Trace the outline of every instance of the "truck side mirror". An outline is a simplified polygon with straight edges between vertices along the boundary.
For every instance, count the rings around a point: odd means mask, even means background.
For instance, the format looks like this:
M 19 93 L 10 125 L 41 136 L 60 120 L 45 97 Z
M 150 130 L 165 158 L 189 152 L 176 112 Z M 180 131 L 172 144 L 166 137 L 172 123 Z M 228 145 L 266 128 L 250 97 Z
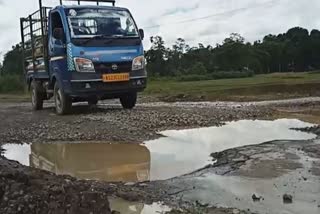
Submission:
M 64 41 L 64 32 L 62 28 L 55 28 L 53 32 L 53 37 L 58 40 Z
M 143 29 L 139 29 L 139 32 L 141 40 L 143 40 L 145 36 L 144 34 L 144 30 Z

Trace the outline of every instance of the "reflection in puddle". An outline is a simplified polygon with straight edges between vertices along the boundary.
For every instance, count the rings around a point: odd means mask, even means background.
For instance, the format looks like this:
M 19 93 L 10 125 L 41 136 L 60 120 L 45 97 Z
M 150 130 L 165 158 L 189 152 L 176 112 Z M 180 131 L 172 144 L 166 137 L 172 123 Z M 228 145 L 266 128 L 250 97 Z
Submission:
M 134 182 L 150 180 L 149 176 L 150 166 L 150 152 L 146 147 L 136 144 L 118 144 L 96 143 L 58 143 L 54 144 L 36 144 L 19 146 L 15 145 L 4 145 L 5 155 L 8 159 L 13 159 L 18 161 L 22 164 L 53 172 L 57 174 L 67 174 L 82 179 L 89 179 L 109 181 L 134 181 Z
M 170 208 L 164 205 L 158 203 L 154 203 L 151 205 L 147 205 L 142 203 L 136 202 L 132 202 L 126 201 L 122 199 L 116 198 L 109 198 L 110 205 L 111 209 L 119 212 L 122 214 L 155 214 L 164 213 L 171 210 Z
M 61 174 L 68 174 L 83 179 L 91 179 L 109 181 L 144 181 L 149 180 L 150 160 L 150 153 L 146 147 L 134 144 L 119 144 L 83 143 L 77 144 L 35 144 L 31 145 L 30 166 Z
M 189 201 L 200 201 L 205 204 L 214 202 L 216 206 L 229 207 L 236 207 L 243 210 L 247 210 L 248 208 L 255 213 L 268 214 L 277 214 L 281 213 L 290 214 L 306 213 L 311 214 L 320 214 L 320 209 L 317 203 L 320 203 L 319 199 L 320 189 L 319 178 L 310 177 L 308 182 L 301 182 L 301 171 L 297 170 L 273 179 L 260 179 L 231 176 L 221 176 L 209 173 L 198 177 L 189 178 L 183 181 L 185 185 L 191 184 L 194 186 L 193 190 L 184 193 L 183 198 Z M 293 204 L 284 204 L 282 196 L 285 193 L 293 195 Z M 259 202 L 255 202 L 251 199 L 253 194 L 263 198 Z
M 167 136 L 156 140 L 145 142 L 145 145 L 132 144 L 86 143 L 67 143 L 43 144 L 36 144 L 19 146 L 15 145 L 4 145 L 3 147 L 6 151 L 4 155 L 9 159 L 16 160 L 25 165 L 29 165 L 35 167 L 53 172 L 57 174 L 68 174 L 83 179 L 92 179 L 108 181 L 118 181 L 131 182 L 166 179 L 185 174 L 203 167 L 207 164 L 212 162 L 209 155 L 214 152 L 219 152 L 228 149 L 246 145 L 259 144 L 264 142 L 283 139 L 292 140 L 313 139 L 315 135 L 289 129 L 309 126 L 313 125 L 297 120 L 293 120 L 283 119 L 274 121 L 251 121 L 247 120 L 227 123 L 225 126 L 175 131 L 165 131 L 160 134 Z
M 297 131 L 290 129 L 311 126 L 314 125 L 293 119 L 280 119 L 282 120 L 268 121 L 255 120 L 257 121 L 244 120 L 235 122 L 230 122 L 221 127 L 214 127 L 176 131 L 167 131 L 161 132 L 165 137 L 152 141 L 146 143 L 147 146 L 151 153 L 151 180 L 172 178 L 174 176 L 186 174 L 203 167 L 211 162 L 210 153 L 219 152 L 229 149 L 249 145 L 260 144 L 266 142 L 277 140 L 298 140 L 311 139 L 316 137 L 316 135 Z

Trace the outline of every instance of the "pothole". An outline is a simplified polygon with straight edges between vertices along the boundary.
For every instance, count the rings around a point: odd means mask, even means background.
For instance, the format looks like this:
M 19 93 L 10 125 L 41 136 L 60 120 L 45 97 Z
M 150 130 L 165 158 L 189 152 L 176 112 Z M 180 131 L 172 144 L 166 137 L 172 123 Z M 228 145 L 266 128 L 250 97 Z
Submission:
M 293 119 L 280 119 L 282 120 L 269 121 L 255 120 L 257 121 L 245 120 L 234 122 L 230 122 L 223 126 L 184 130 L 174 131 L 176 130 L 160 132 L 167 137 L 162 137 L 156 140 L 143 142 L 140 144 L 127 142 L 123 143 L 97 142 L 69 142 L 41 143 L 29 145 L 22 145 L 8 144 L 3 146 L 4 151 L 4 156 L 9 159 L 19 161 L 21 164 L 45 170 L 59 174 L 67 174 L 82 179 L 113 181 L 136 182 L 154 180 L 163 180 L 186 174 L 203 167 L 208 164 L 212 163 L 211 153 L 219 152 L 229 149 L 249 145 L 259 144 L 270 141 L 279 140 L 303 140 L 315 138 L 315 135 L 290 129 L 311 126 L 314 125 Z

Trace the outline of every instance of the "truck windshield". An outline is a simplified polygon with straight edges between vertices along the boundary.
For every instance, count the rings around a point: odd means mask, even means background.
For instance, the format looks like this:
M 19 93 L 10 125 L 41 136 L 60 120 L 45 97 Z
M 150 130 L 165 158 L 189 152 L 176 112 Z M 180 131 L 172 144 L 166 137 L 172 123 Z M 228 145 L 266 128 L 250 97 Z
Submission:
M 68 20 L 72 38 L 90 38 L 98 36 L 115 37 L 139 37 L 138 31 L 134 22 L 129 12 L 122 10 L 116 11 L 118 10 L 98 9 L 69 9 L 67 15 L 68 13 Z

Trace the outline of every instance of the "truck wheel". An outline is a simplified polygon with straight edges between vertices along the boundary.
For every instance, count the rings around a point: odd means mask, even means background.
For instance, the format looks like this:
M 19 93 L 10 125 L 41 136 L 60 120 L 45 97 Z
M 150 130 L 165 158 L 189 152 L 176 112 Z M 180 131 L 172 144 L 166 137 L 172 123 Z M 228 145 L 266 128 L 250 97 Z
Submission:
M 137 94 L 136 92 L 134 93 L 129 93 L 124 95 L 120 97 L 120 101 L 122 105 L 123 108 L 126 109 L 133 109 L 135 107 L 137 100 Z
M 31 91 L 31 97 L 32 105 L 32 109 L 36 111 L 37 110 L 39 110 L 43 109 L 43 99 L 44 93 L 42 87 L 42 85 L 40 83 L 33 80 L 31 83 L 30 87 Z
M 63 92 L 58 83 L 59 82 L 56 82 L 54 88 L 54 96 L 56 112 L 59 115 L 64 115 L 69 113 L 71 109 L 72 105 L 72 102 L 70 97 Z
M 98 101 L 98 99 L 96 98 L 91 98 L 88 100 L 88 104 L 89 106 L 93 106 L 97 105 Z

